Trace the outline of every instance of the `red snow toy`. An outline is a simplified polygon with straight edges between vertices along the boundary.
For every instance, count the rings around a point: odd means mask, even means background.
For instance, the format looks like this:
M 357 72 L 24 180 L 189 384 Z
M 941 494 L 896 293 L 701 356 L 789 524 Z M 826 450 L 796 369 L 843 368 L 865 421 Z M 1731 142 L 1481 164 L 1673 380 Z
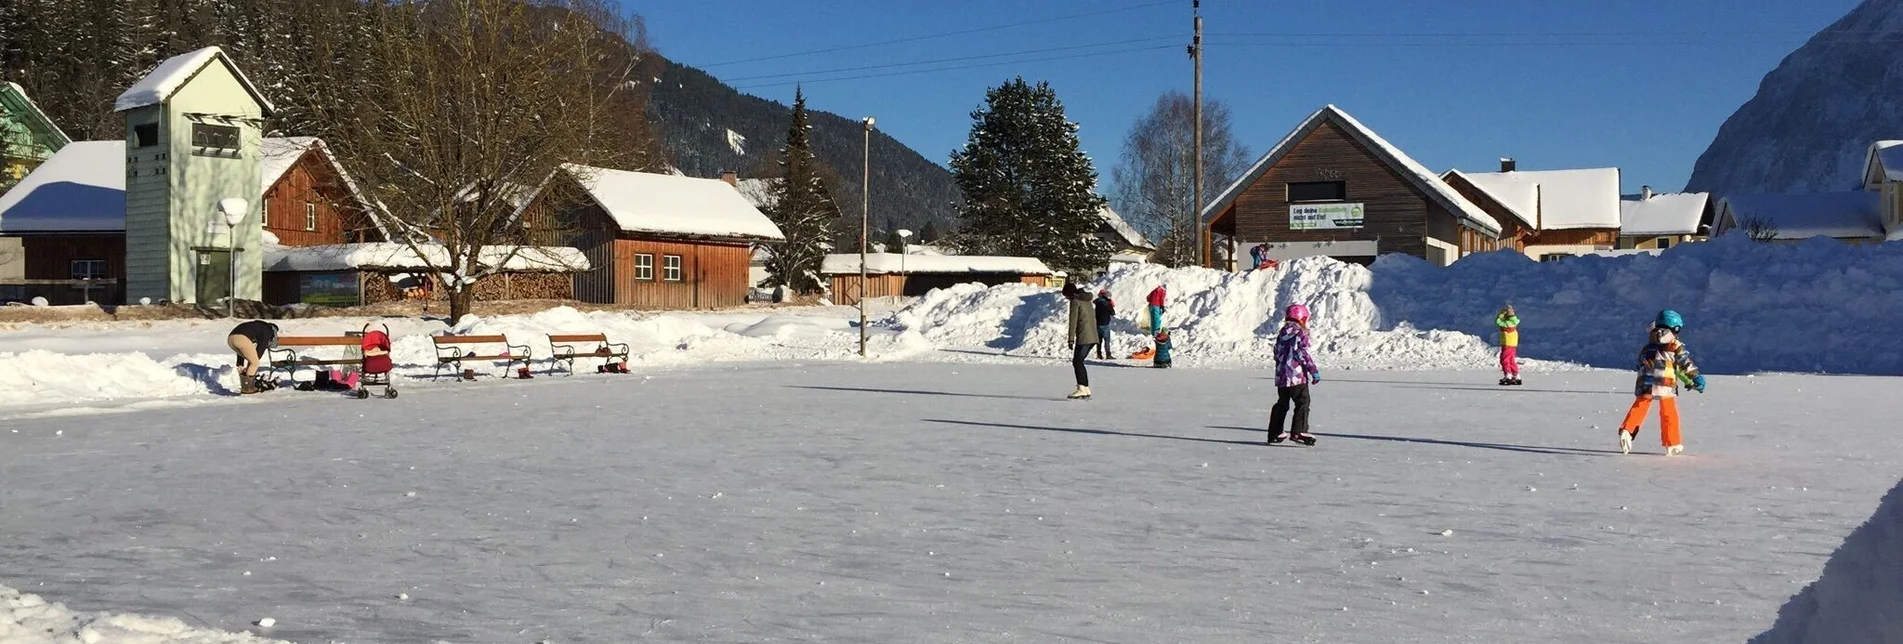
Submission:
M 398 394 L 391 383 L 391 375 L 393 364 L 390 354 L 392 345 L 387 326 L 373 330 L 366 324 L 360 346 L 362 355 L 361 366 L 362 379 L 358 384 L 355 394 L 357 398 L 364 399 L 370 396 L 367 387 L 377 385 L 384 387 L 384 398 L 396 398 Z

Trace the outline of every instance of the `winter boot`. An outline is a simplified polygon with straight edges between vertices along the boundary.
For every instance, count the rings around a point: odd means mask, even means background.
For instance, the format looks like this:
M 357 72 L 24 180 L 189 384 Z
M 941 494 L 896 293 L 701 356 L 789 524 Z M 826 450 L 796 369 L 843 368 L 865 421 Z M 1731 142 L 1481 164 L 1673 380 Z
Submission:
M 259 393 L 256 379 L 247 377 L 240 375 L 240 395 L 249 395 Z
M 1091 392 L 1088 386 L 1079 385 L 1068 397 L 1070 399 L 1089 399 L 1091 396 Z
M 1315 445 L 1317 441 L 1311 434 L 1305 433 L 1295 433 L 1290 438 L 1292 440 L 1305 446 L 1311 446 Z
M 518 374 L 519 379 L 532 379 L 533 377 L 530 372 L 530 368 L 526 366 L 518 368 Z
M 1634 433 L 1632 430 L 1621 429 L 1619 435 L 1620 446 L 1622 454 L 1629 454 L 1633 443 Z
M 470 368 L 463 369 L 462 378 L 464 380 L 475 380 L 475 370 Z

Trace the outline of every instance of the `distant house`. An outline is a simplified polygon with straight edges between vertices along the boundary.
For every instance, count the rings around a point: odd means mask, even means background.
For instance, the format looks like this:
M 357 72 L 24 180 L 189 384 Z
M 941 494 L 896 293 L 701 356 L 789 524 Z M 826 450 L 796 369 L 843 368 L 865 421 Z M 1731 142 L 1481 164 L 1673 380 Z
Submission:
M 1854 191 L 1833 193 L 1733 195 L 1723 199 L 1718 203 L 1713 235 L 1719 235 L 1741 230 L 1750 234 L 1755 229 L 1764 231 L 1771 241 L 1794 242 L 1816 237 L 1827 237 L 1854 244 L 1885 241 L 1886 233 L 1883 225 L 1882 194 L 1877 192 Z
M 1617 245 L 1621 223 L 1620 172 L 1615 168 L 1603 168 L 1535 171 L 1518 171 L 1513 159 L 1502 159 L 1501 171 L 1485 173 L 1450 171 L 1442 177 L 1464 196 L 1490 213 L 1507 215 L 1506 238 L 1511 239 L 1511 246 L 1536 259 L 1549 259 L 1611 249 Z
M 23 179 L 15 190 L 0 196 L 0 235 L 17 239 L 26 255 L 26 279 L 42 280 L 124 279 L 127 274 L 127 147 L 124 141 L 90 141 L 71 143 Z M 265 215 L 258 249 L 273 245 L 306 246 L 382 240 L 382 236 L 371 220 L 369 204 L 320 139 L 304 138 L 263 138 L 258 145 L 259 181 L 242 197 L 260 204 Z M 57 303 L 76 303 L 84 297 L 78 290 L 59 288 L 36 292 Z M 107 293 L 96 294 L 93 301 L 122 302 L 123 282 Z
M 725 180 L 614 170 L 570 164 L 564 166 L 537 190 L 526 208 L 531 226 L 545 229 L 584 253 L 592 270 L 574 277 L 574 298 L 585 302 L 621 304 L 650 309 L 717 308 L 744 304 L 749 291 L 749 266 L 754 244 L 784 241 L 781 230 Z
M 1339 108 L 1330 104 L 1309 116 L 1206 207 L 1202 213 L 1212 240 L 1220 238 L 1228 245 L 1225 253 L 1206 248 L 1205 257 L 1235 256 L 1235 249 L 1267 244 L 1269 259 L 1283 260 L 1319 255 L 1359 263 L 1371 263 L 1378 254 L 1403 253 L 1445 266 L 1470 253 L 1500 249 L 1503 225 L 1433 173 Z
M 1621 199 L 1621 227 L 1617 249 L 1663 249 L 1704 238 L 1715 212 L 1709 193 L 1678 193 L 1656 194 L 1647 187 L 1638 194 Z
M 1865 162 L 1864 175 L 1864 190 L 1879 194 L 1882 214 L 1882 224 L 1887 232 L 1886 239 L 1893 241 L 1903 241 L 1903 141 L 1887 140 L 1872 144 Z
M 865 263 L 867 278 L 865 288 L 860 289 L 860 255 L 856 253 L 826 255 L 820 272 L 829 283 L 832 302 L 843 305 L 857 304 L 861 297 L 921 296 L 933 289 L 974 282 L 989 285 L 1020 283 L 1042 286 L 1048 285 L 1055 272 L 1037 258 L 1014 257 L 947 255 L 909 255 L 878 253 L 868 255 Z
M 1096 234 L 1097 237 L 1111 244 L 1113 251 L 1110 263 L 1144 263 L 1157 248 L 1142 233 L 1132 226 L 1120 215 L 1107 205 L 1100 210 L 1099 215 L 1103 222 Z
M 0 194 L 4 194 L 29 172 L 71 142 L 70 138 L 40 110 L 19 85 L 9 82 L 0 82 Z
M 328 306 L 354 306 L 414 298 L 410 289 L 419 289 L 433 297 L 443 293 L 434 270 L 451 264 L 448 250 L 440 244 L 424 244 L 415 248 L 401 242 L 369 242 L 300 246 L 267 245 L 264 255 L 264 301 L 271 304 L 312 304 Z M 591 268 L 580 250 L 560 246 L 485 246 L 478 251 L 477 267 L 489 273 L 476 281 L 470 290 L 477 301 L 525 299 L 572 299 L 573 275 Z

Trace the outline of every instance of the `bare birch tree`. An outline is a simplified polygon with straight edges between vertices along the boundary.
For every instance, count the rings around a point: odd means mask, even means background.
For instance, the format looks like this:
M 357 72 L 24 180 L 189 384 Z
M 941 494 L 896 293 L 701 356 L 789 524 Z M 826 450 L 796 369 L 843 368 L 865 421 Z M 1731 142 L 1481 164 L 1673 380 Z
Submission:
M 357 38 L 343 38 L 322 57 L 343 69 L 327 76 L 355 78 L 351 100 L 328 101 L 318 118 L 332 130 L 333 148 L 360 182 L 395 241 L 406 245 L 443 281 L 453 322 L 470 311 L 475 282 L 520 258 L 546 267 L 560 258 L 526 244 L 549 243 L 555 236 L 520 219 L 523 199 L 566 163 L 621 169 L 645 169 L 655 162 L 645 123 L 646 84 L 635 82 L 647 53 L 640 23 L 627 19 L 613 0 L 370 0 Z M 543 195 L 545 211 L 559 213 L 581 197 L 576 190 L 562 190 Z
M 1193 265 L 1196 261 L 1201 224 L 1194 202 L 1194 116 L 1192 99 L 1174 89 L 1160 96 L 1147 114 L 1133 125 L 1126 139 L 1118 165 L 1113 169 L 1111 199 L 1116 210 L 1159 241 L 1153 261 L 1169 266 Z M 1237 178 L 1250 162 L 1246 152 L 1234 138 L 1229 107 L 1218 101 L 1206 101 L 1204 108 L 1204 197 L 1208 201 Z

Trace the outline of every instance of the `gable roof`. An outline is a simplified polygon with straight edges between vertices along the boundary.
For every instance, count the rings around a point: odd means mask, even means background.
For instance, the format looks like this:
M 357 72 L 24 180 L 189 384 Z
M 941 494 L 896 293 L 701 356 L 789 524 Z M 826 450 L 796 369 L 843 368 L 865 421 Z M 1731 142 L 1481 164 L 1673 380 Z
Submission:
M 121 112 L 162 103 L 193 79 L 208 65 L 214 62 L 222 63 L 260 106 L 263 114 L 267 116 L 275 111 L 274 106 L 219 47 L 213 46 L 175 56 L 162 62 L 153 70 L 116 99 L 114 111 Z
M 1305 139 L 1326 123 L 1334 123 L 1426 197 L 1449 212 L 1483 230 L 1496 235 L 1502 231 L 1499 222 L 1450 187 L 1443 180 L 1342 110 L 1331 103 L 1307 117 L 1299 126 L 1262 156 L 1252 167 L 1226 189 L 1201 212 L 1203 221 L 1229 207 L 1247 187 L 1253 184 Z
M 272 189 L 297 162 L 310 152 L 316 152 L 333 170 L 357 204 L 381 231 L 383 225 L 377 209 L 321 138 L 301 136 L 297 137 L 266 137 L 261 140 L 260 151 L 260 167 L 261 173 L 260 196 Z
M 1761 219 L 1776 227 L 1778 239 L 1801 239 L 1819 236 L 1838 238 L 1860 238 L 1881 239 L 1886 235 L 1882 223 L 1881 194 L 1876 192 L 1850 191 L 1844 192 L 1801 194 L 1757 194 L 1728 196 L 1720 202 L 1721 216 L 1728 228 L 1743 228 L 1751 219 Z
M 1885 140 L 1873 142 L 1866 160 L 1864 175 L 1866 182 L 1873 178 L 1877 178 L 1881 181 L 1896 182 L 1903 182 L 1903 140 Z
M 1494 197 L 1540 230 L 1620 228 L 1620 171 L 1616 168 L 1585 169 L 1472 173 L 1462 173 L 1474 186 Z
M 11 190 L 0 196 L 0 233 L 85 232 L 110 232 L 124 230 L 125 208 L 125 146 L 123 141 L 87 141 L 69 144 L 27 175 Z
M 726 239 L 779 241 L 786 239 L 779 228 L 731 185 L 720 179 L 703 179 L 672 175 L 605 169 L 566 163 L 561 171 L 572 177 L 611 218 L 622 231 Z
M 1621 200 L 1621 234 L 1631 236 L 1660 235 L 1696 235 L 1710 200 L 1708 192 L 1656 194 L 1646 199 L 1634 198 Z
M 1451 182 L 1463 182 L 1498 205 L 1516 220 L 1522 226 L 1529 229 L 1536 228 L 1539 191 L 1537 185 L 1502 185 L 1490 190 L 1483 187 L 1470 175 L 1455 168 L 1442 175 L 1443 180 Z
M 71 139 L 32 101 L 20 85 L 10 82 L 0 82 L 0 108 L 15 113 L 32 135 L 45 140 L 40 142 L 52 153 L 71 143 Z
M 1104 226 L 1122 240 L 1124 246 L 1134 249 L 1155 250 L 1154 246 L 1137 230 L 1109 206 L 1105 205 L 1100 209 L 1099 216 L 1104 220 Z

